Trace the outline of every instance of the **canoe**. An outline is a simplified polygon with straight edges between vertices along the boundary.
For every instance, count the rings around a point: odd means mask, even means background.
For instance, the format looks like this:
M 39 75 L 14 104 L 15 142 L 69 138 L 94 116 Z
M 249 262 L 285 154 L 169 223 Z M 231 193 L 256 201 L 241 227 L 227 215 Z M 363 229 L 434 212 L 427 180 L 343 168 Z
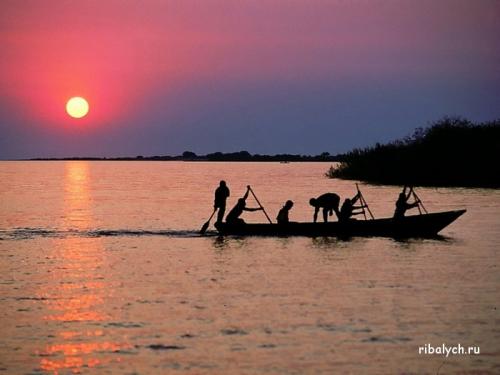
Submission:
M 440 231 L 466 212 L 466 210 L 456 210 L 450 211 L 408 216 L 398 220 L 391 218 L 386 218 L 370 220 L 350 220 L 346 222 L 330 222 L 326 223 L 298 222 L 293 222 L 285 224 L 254 224 L 252 223 L 244 224 L 215 223 L 216 228 L 221 235 L 256 236 L 335 236 L 340 237 L 363 236 L 375 236 L 400 238 L 417 237 L 432 237 L 437 235 Z

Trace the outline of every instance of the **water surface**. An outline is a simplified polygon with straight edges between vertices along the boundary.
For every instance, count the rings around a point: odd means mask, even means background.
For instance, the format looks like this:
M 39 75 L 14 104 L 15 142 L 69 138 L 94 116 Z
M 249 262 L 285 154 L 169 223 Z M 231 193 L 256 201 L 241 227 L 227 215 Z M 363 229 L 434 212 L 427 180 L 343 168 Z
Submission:
M 230 206 L 250 184 L 272 218 L 288 198 L 296 202 L 290 216 L 293 221 L 312 220 L 308 199 L 330 190 L 344 197 L 355 195 L 354 182 L 323 178 L 329 164 L 318 163 L 93 162 L 77 161 L 73 162 L 0 162 L 0 325 L 0 372 L 21 374 L 26 373 L 191 373 L 196 374 L 243 373 L 254 374 L 353 373 L 500 373 L 500 339 L 498 245 L 500 238 L 500 191 L 484 189 L 421 188 L 417 190 L 429 211 L 465 208 L 469 211 L 441 233 L 442 239 L 416 239 L 401 241 L 385 238 L 356 238 L 346 241 L 330 238 L 220 238 L 211 230 L 206 237 L 197 233 L 212 211 L 214 189 L 223 177 L 231 188 Z M 367 201 L 376 217 L 391 216 L 398 187 L 360 185 Z M 426 344 L 480 346 L 481 355 L 443 357 L 418 354 L 418 347 Z M 253 223 L 266 220 L 262 213 L 247 213 L 245 219 Z M 257 206 L 249 197 L 249 206 Z

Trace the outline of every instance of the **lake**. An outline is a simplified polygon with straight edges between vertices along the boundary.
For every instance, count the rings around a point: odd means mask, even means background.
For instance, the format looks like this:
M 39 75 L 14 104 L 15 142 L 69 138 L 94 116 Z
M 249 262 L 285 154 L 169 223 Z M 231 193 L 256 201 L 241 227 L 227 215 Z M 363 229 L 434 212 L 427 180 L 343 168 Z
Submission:
M 500 191 L 491 189 L 416 188 L 429 212 L 467 208 L 467 213 L 441 232 L 442 238 L 398 241 L 390 238 L 304 238 L 217 237 L 212 226 L 205 237 L 197 233 L 212 212 L 213 192 L 223 178 L 231 189 L 230 208 L 249 183 L 273 220 L 287 198 L 295 202 L 289 218 L 295 221 L 311 221 L 313 212 L 307 201 L 325 192 L 336 192 L 343 198 L 356 194 L 355 182 L 324 178 L 329 163 L 231 163 L 185 162 L 41 161 L 37 162 L 0 162 L 0 325 L 0 374 L 74 373 L 141 374 L 159 373 L 230 374 L 435 373 L 500 374 L 500 278 L 498 246 L 500 242 Z M 400 187 L 359 184 L 375 217 L 391 216 Z M 480 348 L 480 354 L 446 355 L 418 353 L 426 344 Z M 265 222 L 261 212 L 244 213 L 247 222 Z M 250 197 L 247 206 L 258 207 Z

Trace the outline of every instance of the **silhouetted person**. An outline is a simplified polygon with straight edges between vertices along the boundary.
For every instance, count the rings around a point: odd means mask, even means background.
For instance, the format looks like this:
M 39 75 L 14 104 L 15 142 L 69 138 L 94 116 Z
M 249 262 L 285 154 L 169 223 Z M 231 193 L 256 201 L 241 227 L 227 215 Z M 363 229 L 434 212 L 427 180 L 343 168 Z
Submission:
M 413 203 L 408 203 L 408 199 L 409 199 L 413 191 L 411 187 L 404 186 L 403 191 L 400 193 L 398 198 L 396 202 L 396 207 L 393 218 L 396 219 L 400 219 L 404 217 L 407 210 L 418 206 L 420 202 L 421 201 L 417 200 Z M 408 189 L 408 192 L 405 191 Z
M 247 190 L 244 196 L 238 200 L 237 204 L 235 205 L 229 213 L 226 218 L 226 223 L 231 224 L 245 224 L 244 220 L 240 218 L 241 214 L 245 211 L 255 211 L 262 210 L 262 207 L 256 208 L 246 208 L 246 200 L 248 196 L 250 189 L 247 185 Z
M 284 224 L 289 223 L 289 212 L 290 210 L 293 206 L 293 201 L 289 200 L 287 200 L 285 204 L 280 210 L 276 218 L 278 224 Z
M 314 218 L 314 222 L 317 222 L 317 216 L 320 208 L 323 208 L 323 216 L 324 222 L 328 222 L 328 213 L 331 217 L 334 211 L 339 219 L 339 208 L 340 198 L 337 194 L 333 193 L 326 193 L 316 198 L 311 198 L 309 202 L 311 206 L 315 207 Z
M 363 208 L 366 207 L 362 205 L 358 206 L 355 206 L 355 203 L 359 200 L 360 196 L 360 195 L 359 191 L 354 197 L 350 199 L 348 198 L 345 199 L 340 211 L 339 221 L 347 221 L 354 215 L 358 215 L 364 213 Z
M 230 191 L 228 187 L 226 186 L 226 182 L 222 179 L 219 186 L 215 191 L 214 206 L 214 210 L 218 209 L 217 218 L 217 222 L 219 223 L 223 221 L 224 216 L 226 208 L 226 201 L 227 199 L 230 195 Z

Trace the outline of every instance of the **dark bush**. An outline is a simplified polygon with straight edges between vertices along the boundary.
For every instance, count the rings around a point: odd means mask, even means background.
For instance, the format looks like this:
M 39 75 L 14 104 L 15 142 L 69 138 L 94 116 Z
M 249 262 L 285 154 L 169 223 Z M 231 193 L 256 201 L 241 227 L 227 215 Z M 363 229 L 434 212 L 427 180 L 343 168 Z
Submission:
M 389 184 L 405 184 L 435 186 L 463 186 L 500 187 L 500 168 L 497 162 L 500 145 L 500 120 L 476 124 L 462 118 L 454 118 L 446 117 L 427 128 L 417 128 L 412 136 L 383 145 L 378 144 L 364 149 L 356 149 L 344 155 L 343 160 L 337 168 L 331 168 L 327 173 L 327 177 L 336 178 L 364 180 L 370 182 Z

